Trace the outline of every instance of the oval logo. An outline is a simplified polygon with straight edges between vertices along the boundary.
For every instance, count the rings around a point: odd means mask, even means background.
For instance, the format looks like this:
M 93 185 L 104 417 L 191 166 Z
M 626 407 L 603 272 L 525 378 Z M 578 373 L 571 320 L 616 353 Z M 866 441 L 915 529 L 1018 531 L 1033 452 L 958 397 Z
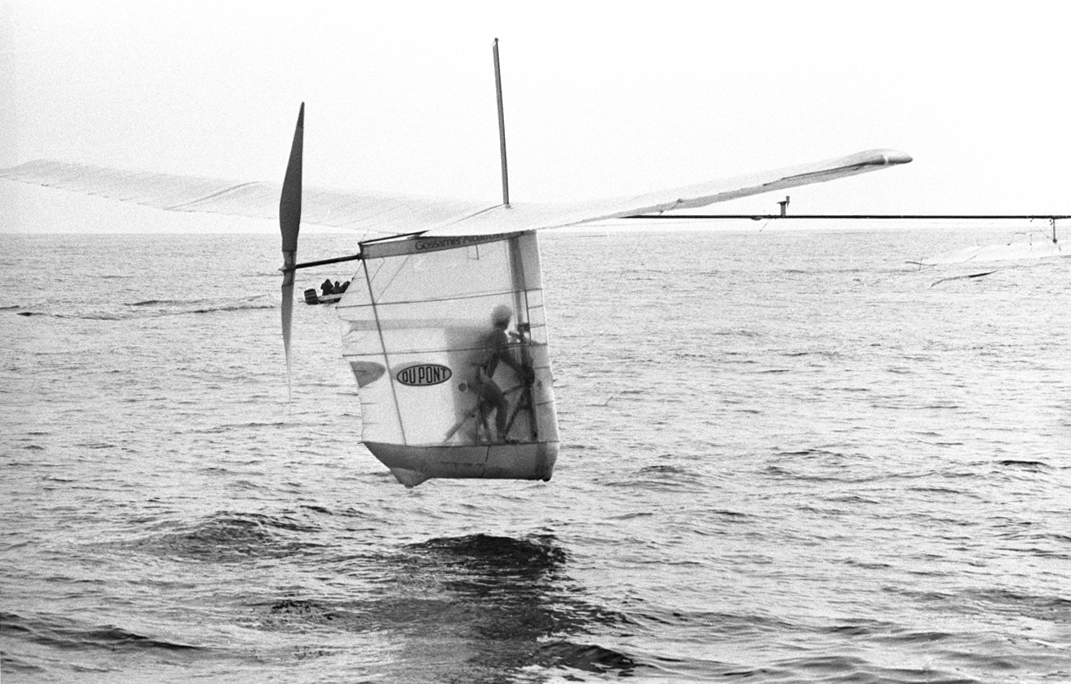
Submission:
M 436 364 L 417 364 L 400 369 L 395 375 L 396 380 L 402 384 L 409 386 L 430 386 L 445 382 L 451 377 L 452 373 L 448 367 Z

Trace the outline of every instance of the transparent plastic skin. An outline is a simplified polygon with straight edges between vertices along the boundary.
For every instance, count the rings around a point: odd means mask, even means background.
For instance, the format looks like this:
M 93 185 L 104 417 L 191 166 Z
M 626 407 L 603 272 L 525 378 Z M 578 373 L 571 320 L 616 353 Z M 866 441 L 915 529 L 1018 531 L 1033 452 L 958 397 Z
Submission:
M 343 352 L 358 381 L 363 421 L 362 440 L 386 465 L 422 473 L 424 477 L 510 477 L 549 479 L 557 449 L 558 438 L 537 242 L 534 232 L 445 249 L 414 249 L 381 257 L 366 257 L 338 311 L 343 324 Z M 495 351 L 487 343 L 494 330 L 492 312 L 503 305 L 513 314 L 505 331 L 509 342 L 504 351 L 514 362 L 499 361 L 490 380 L 506 395 L 508 417 L 506 434 L 497 434 L 495 412 L 480 389 L 486 381 L 479 369 Z

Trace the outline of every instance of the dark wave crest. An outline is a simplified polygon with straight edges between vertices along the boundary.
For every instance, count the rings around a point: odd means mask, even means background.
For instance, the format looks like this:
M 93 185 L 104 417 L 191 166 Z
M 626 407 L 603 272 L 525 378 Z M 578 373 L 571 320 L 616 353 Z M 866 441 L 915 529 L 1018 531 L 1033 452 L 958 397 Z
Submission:
M 597 643 L 599 635 L 629 622 L 627 618 L 594 602 L 568 575 L 569 556 L 552 535 L 534 535 L 517 538 L 476 533 L 468 536 L 435 538 L 387 551 L 344 560 L 345 567 L 371 579 L 367 594 L 328 595 L 295 593 L 257 602 L 250 606 L 255 614 L 251 627 L 269 632 L 300 633 L 323 630 L 396 635 L 401 643 L 436 644 L 434 654 L 421 651 L 417 661 L 437 672 L 457 671 L 457 681 L 501 681 L 526 668 L 564 668 L 594 673 L 630 674 L 638 665 L 631 656 Z
M 223 563 L 240 561 L 252 558 L 278 558 L 291 555 L 313 546 L 308 537 L 317 531 L 316 527 L 285 515 L 273 516 L 258 514 L 221 512 L 192 525 L 169 526 L 164 530 L 139 540 L 132 545 L 140 550 L 171 558 Z
M 24 317 L 42 316 L 59 319 L 110 320 L 119 321 L 174 316 L 273 309 L 278 305 L 267 299 L 268 295 L 262 294 L 245 297 L 220 299 L 151 299 L 118 305 L 114 308 L 102 308 L 98 306 L 81 308 L 74 304 L 59 302 L 47 309 L 39 305 L 16 305 L 0 308 L 0 310 Z
M 20 639 L 59 649 L 70 650 L 81 650 L 89 648 L 97 648 L 112 651 L 143 651 L 147 650 L 186 651 L 196 650 L 201 647 L 179 643 L 162 638 L 143 635 L 114 625 L 91 625 L 55 615 L 29 617 L 5 611 L 0 613 L 0 620 L 5 638 Z
M 552 535 L 534 536 L 518 539 L 507 537 L 481 534 L 450 538 L 434 538 L 424 542 L 408 545 L 406 549 L 414 554 L 434 557 L 442 561 L 459 563 L 472 570 L 487 572 L 493 570 L 500 571 L 505 570 L 525 574 L 553 572 L 567 562 L 568 558 L 564 549 L 559 546 Z
M 263 294 L 242 297 L 222 299 L 214 298 L 190 299 L 149 299 L 125 304 L 131 308 L 138 308 L 139 312 L 151 316 L 159 316 L 210 313 L 217 312 L 268 309 L 275 308 L 275 304 L 266 300 L 268 295 Z
M 623 677 L 628 676 L 637 668 L 637 662 L 627 655 L 614 650 L 591 644 L 578 644 L 567 641 L 559 641 L 541 645 L 537 655 L 538 664 L 548 667 L 565 667 L 583 671 L 604 674 L 613 673 Z

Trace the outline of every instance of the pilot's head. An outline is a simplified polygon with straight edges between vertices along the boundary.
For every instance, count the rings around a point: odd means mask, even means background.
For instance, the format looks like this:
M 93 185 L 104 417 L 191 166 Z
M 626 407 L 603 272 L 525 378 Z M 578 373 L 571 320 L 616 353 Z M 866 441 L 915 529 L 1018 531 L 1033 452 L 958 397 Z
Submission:
M 500 304 L 493 309 L 491 317 L 494 327 L 506 328 L 508 326 L 513 314 L 512 310 L 508 305 Z

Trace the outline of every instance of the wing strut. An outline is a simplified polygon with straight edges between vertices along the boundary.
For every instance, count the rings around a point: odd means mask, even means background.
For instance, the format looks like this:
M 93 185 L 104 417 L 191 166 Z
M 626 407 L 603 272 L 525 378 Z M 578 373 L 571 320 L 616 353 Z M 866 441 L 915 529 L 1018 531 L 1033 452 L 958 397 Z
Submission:
M 281 314 L 282 332 L 288 377 L 291 363 L 290 346 L 292 312 L 294 300 L 294 286 L 298 236 L 301 216 L 303 128 L 304 102 L 300 108 L 290 155 L 285 175 L 280 199 L 279 216 L 284 264 L 281 298 Z

